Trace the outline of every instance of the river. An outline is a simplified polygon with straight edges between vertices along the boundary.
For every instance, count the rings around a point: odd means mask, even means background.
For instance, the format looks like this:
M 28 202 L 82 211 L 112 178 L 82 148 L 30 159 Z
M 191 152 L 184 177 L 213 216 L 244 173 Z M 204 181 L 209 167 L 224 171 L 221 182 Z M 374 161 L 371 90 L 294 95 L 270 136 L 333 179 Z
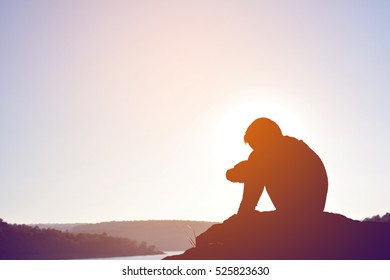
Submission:
M 184 251 L 166 251 L 165 254 L 149 255 L 130 256 L 119 257 L 101 258 L 96 258 L 96 260 L 160 260 L 166 257 L 167 256 L 182 254 Z

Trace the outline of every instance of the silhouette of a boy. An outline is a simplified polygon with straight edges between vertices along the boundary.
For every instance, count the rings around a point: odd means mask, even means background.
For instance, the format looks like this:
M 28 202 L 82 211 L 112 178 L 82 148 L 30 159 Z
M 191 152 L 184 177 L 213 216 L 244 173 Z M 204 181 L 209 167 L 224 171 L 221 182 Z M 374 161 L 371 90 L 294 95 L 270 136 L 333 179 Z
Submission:
M 233 168 L 228 170 L 226 174 L 227 179 L 233 182 L 237 182 L 244 183 L 244 188 L 242 200 L 238 211 L 239 215 L 253 212 L 265 187 L 277 211 L 288 214 L 310 215 L 320 213 L 324 210 L 328 185 L 328 181 L 325 168 L 321 160 L 315 152 L 309 148 L 309 146 L 302 141 L 288 136 L 283 136 L 279 126 L 271 120 L 266 118 L 258 118 L 248 128 L 244 137 L 244 142 L 249 144 L 253 151 L 247 160 L 239 163 Z

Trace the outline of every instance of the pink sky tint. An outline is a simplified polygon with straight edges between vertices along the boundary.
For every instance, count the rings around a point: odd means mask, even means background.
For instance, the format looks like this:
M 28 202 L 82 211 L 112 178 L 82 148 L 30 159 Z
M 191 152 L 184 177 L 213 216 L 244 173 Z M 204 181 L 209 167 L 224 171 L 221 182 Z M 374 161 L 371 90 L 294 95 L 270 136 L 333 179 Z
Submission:
M 253 119 L 265 115 L 276 120 L 284 133 L 301 138 L 321 156 L 327 169 L 330 183 L 326 210 L 359 219 L 389 211 L 388 167 L 390 163 L 388 113 L 389 95 L 389 3 L 378 0 L 375 5 L 359 1 L 322 2 L 296 1 L 88 1 L 52 3 L 34 0 L 34 3 L 0 3 L 0 131 L 0 212 L 4 220 L 17 223 L 48 222 L 94 222 L 111 220 L 184 219 L 221 221 L 237 211 L 243 186 L 227 182 L 224 172 L 237 161 L 245 159 L 249 151 L 243 144 L 243 133 Z M 263 203 L 259 208 L 270 207 L 269 203 Z

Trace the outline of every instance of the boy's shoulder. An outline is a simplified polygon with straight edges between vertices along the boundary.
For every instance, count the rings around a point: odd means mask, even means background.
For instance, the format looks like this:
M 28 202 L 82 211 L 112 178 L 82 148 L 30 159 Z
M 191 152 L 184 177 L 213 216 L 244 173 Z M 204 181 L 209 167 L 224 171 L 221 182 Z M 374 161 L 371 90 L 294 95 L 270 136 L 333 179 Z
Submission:
M 293 149 L 304 149 L 308 147 L 306 143 L 302 140 L 289 136 L 283 136 L 283 149 L 288 150 Z
M 301 140 L 297 140 L 299 139 L 286 135 L 284 135 L 283 138 L 283 142 L 284 144 L 288 143 L 286 144 L 299 143 L 304 141 Z

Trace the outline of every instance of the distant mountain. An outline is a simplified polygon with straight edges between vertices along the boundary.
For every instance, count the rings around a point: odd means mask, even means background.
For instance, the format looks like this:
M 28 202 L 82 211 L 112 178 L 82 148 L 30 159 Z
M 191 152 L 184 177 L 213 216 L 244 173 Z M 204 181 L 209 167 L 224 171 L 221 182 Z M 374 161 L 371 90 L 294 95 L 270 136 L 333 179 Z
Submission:
M 7 260 L 11 260 L 22 259 L 26 260 L 35 259 L 71 259 L 94 258 L 142 255 L 149 255 L 162 253 L 154 246 L 149 246 L 144 242 L 140 243 L 134 240 L 109 236 L 105 233 L 99 234 L 77 234 L 51 229 L 45 229 L 24 225 L 9 224 L 0 219 L 0 259 Z
M 146 242 L 154 245 L 159 249 L 163 251 L 180 251 L 185 250 L 191 247 L 191 240 L 195 240 L 195 235 L 198 235 L 202 233 L 216 222 L 189 221 L 171 220 L 150 220 L 148 221 L 115 221 L 92 224 L 38 224 L 37 226 L 41 228 L 52 228 L 73 233 L 91 233 L 98 234 L 105 233 L 111 236 L 118 237 L 129 238 Z
M 71 231 L 72 228 L 76 226 L 88 224 L 86 223 L 63 223 L 65 224 L 59 223 L 47 223 L 43 224 L 29 224 L 29 226 L 33 226 L 34 227 L 36 226 L 40 228 L 50 228 L 62 231 Z
M 369 260 L 390 259 L 390 223 L 384 223 L 368 221 L 359 221 L 353 220 L 339 214 L 323 213 L 311 216 L 307 213 L 301 215 L 281 214 L 276 211 L 266 212 L 256 212 L 246 215 L 234 215 L 222 223 L 214 225 L 196 238 L 196 247 L 189 249 L 181 255 L 166 257 L 165 259 L 181 260 L 186 259 L 194 260 L 227 259 L 237 260 L 262 259 L 277 259 L 288 260 L 292 259 L 303 260 L 343 260 L 354 259 Z

